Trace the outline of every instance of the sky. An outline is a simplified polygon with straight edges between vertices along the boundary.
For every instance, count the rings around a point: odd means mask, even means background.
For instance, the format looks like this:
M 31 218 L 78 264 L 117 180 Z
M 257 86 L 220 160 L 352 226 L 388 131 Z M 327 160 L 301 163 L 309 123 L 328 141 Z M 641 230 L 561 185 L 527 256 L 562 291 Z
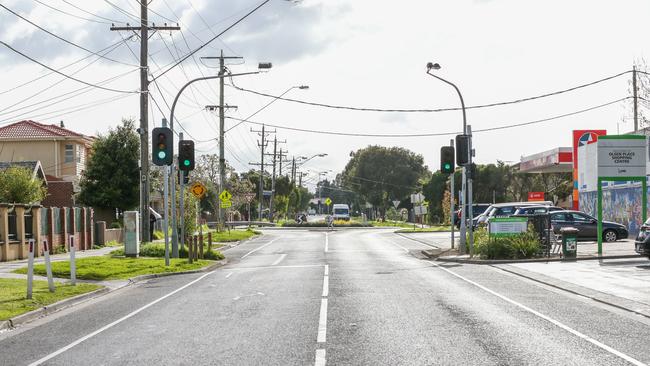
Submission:
M 267 127 L 290 157 L 328 153 L 307 162 L 302 169 L 310 174 L 304 181 L 314 186 L 320 172 L 327 171 L 331 179 L 345 167 L 351 152 L 369 145 L 400 146 L 421 154 L 432 172 L 439 168 L 439 149 L 463 129 L 460 110 L 422 113 L 361 111 L 320 107 L 273 99 L 237 89 L 233 86 L 268 94 L 322 104 L 375 109 L 441 109 L 461 106 L 454 88 L 426 74 L 427 61 L 441 64 L 435 74 L 458 85 L 467 107 L 517 100 L 570 88 L 629 71 L 635 62 L 640 65 L 650 52 L 644 28 L 650 9 L 650 2 L 627 0 L 616 1 L 418 0 L 387 1 L 371 0 L 272 0 L 163 76 L 161 72 L 183 56 L 209 41 L 263 1 L 259 0 L 151 0 L 148 20 L 156 25 L 179 24 L 181 31 L 158 31 L 149 38 L 150 90 L 150 128 L 160 126 L 163 117 L 169 118 L 169 107 L 181 86 L 191 79 L 218 73 L 217 61 L 200 58 L 223 54 L 243 57 L 227 61 L 231 73 L 255 72 L 259 62 L 273 62 L 273 68 L 267 72 L 227 79 L 224 98 L 230 107 L 226 114 L 226 132 L 226 159 L 238 171 L 248 170 L 260 157 L 258 131 L 263 123 L 277 127 Z M 133 33 L 110 31 L 110 25 L 138 25 L 139 1 L 131 0 L 2 0 L 0 10 L 0 40 L 37 61 L 77 79 L 71 81 L 0 45 L 0 126 L 27 119 L 49 124 L 63 121 L 67 129 L 90 135 L 104 134 L 124 118 L 139 119 L 139 40 Z M 520 157 L 571 144 L 571 130 L 590 128 L 624 132 L 633 130 L 631 100 L 615 102 L 630 95 L 631 72 L 606 81 L 559 95 L 500 106 L 467 110 L 467 123 L 473 128 L 477 163 L 518 162 Z M 197 154 L 218 153 L 218 114 L 204 108 L 219 103 L 218 81 L 202 81 L 184 91 L 174 113 L 187 138 L 195 139 Z M 284 127 L 349 134 L 398 135 L 434 134 L 438 136 L 402 137 L 347 136 L 289 130 Z M 58 39 L 11 13 L 7 8 L 56 35 L 106 58 L 101 58 Z M 274 102 L 240 125 L 236 119 L 244 119 L 270 102 Z M 480 130 L 519 124 L 525 125 L 491 131 Z M 530 124 L 526 123 L 571 114 L 564 117 Z M 309 89 L 291 88 L 308 84 Z M 274 152 L 270 143 L 265 152 Z M 641 102 L 642 113 L 648 104 Z

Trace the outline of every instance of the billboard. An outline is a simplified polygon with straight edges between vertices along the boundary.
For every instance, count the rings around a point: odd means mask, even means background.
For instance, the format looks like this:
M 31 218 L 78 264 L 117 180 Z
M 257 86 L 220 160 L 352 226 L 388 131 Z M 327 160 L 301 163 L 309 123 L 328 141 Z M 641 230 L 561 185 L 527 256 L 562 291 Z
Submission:
M 574 184 L 573 193 L 573 209 L 578 210 L 579 208 L 578 181 L 578 147 L 590 144 L 595 142 L 598 140 L 598 136 L 602 136 L 607 134 L 606 130 L 573 130 L 573 180 Z

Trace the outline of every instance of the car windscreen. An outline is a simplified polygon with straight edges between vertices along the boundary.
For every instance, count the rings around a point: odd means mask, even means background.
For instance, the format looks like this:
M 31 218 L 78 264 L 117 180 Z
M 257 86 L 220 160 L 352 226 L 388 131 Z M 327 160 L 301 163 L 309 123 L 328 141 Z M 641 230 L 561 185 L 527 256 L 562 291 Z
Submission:
M 338 208 L 334 209 L 334 214 L 337 215 L 347 215 L 349 214 L 349 210 L 344 208 Z
M 503 207 L 500 207 L 495 209 L 491 216 L 508 216 L 514 214 L 517 208 L 513 206 L 507 206 Z

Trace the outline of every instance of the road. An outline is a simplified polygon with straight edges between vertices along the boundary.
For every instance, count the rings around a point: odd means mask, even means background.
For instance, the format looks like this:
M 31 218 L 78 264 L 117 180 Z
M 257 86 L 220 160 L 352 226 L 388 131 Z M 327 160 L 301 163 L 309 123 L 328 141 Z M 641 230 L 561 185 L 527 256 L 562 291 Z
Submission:
M 414 255 L 427 246 L 381 229 L 350 229 L 331 232 L 299 230 L 268 231 L 266 235 L 227 251 L 231 263 L 211 273 L 165 277 L 122 289 L 82 305 L 36 321 L 13 331 L 0 334 L 0 360 L 3 365 L 45 364 L 50 365 L 491 365 L 618 365 L 649 363 L 650 319 L 639 316 L 531 281 L 490 266 L 443 264 L 418 259 Z

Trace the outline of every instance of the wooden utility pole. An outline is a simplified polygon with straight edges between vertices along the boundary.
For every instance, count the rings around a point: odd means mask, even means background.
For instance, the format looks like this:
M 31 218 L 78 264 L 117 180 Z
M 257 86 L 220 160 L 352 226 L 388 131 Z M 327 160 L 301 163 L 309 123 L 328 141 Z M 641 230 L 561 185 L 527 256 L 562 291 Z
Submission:
M 150 234 L 149 209 L 149 182 L 150 178 L 149 167 L 149 143 L 148 139 L 149 135 L 148 124 L 148 104 L 149 92 L 148 87 L 149 83 L 148 76 L 148 48 L 149 30 L 180 30 L 180 26 L 162 26 L 148 25 L 148 2 L 145 0 L 140 0 L 141 19 L 140 26 L 134 27 L 130 26 L 122 27 L 111 26 L 110 31 L 122 31 L 139 32 L 141 41 L 140 52 L 140 127 L 138 131 L 140 135 L 140 228 L 140 236 L 143 242 L 147 242 L 151 241 Z

